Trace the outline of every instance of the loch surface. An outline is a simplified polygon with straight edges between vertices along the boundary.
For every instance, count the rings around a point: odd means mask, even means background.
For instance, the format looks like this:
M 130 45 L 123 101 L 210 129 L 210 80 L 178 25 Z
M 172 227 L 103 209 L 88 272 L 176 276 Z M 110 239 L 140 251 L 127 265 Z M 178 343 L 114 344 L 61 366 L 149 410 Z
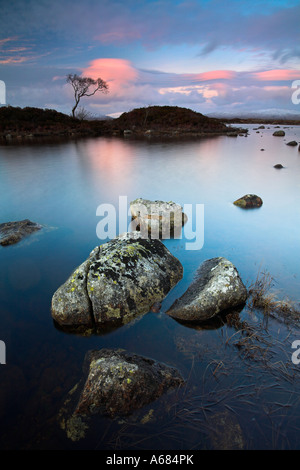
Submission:
M 5 346 L 6 364 L 0 363 L 0 448 L 5 449 L 242 449 L 299 449 L 299 419 L 300 415 L 299 366 L 292 361 L 292 343 L 300 337 L 298 327 L 262 314 L 246 306 L 235 313 L 235 322 L 221 316 L 218 320 L 204 325 L 188 325 L 177 322 L 165 313 L 175 300 L 184 293 L 202 262 L 222 255 L 234 264 L 247 288 L 254 282 L 259 272 L 268 272 L 274 278 L 273 289 L 279 299 L 287 298 L 299 304 L 300 256 L 300 153 L 297 147 L 285 145 L 291 140 L 300 141 L 300 126 L 283 126 L 286 137 L 273 137 L 274 125 L 257 131 L 258 126 L 248 124 L 249 135 L 234 137 L 222 136 L 192 140 L 159 141 L 100 137 L 62 143 L 0 146 L 0 223 L 26 219 L 42 224 L 44 228 L 15 245 L 0 248 L 0 339 Z M 51 318 L 51 299 L 56 290 L 95 247 L 108 240 L 98 238 L 96 230 L 100 220 L 99 206 L 115 215 L 115 234 L 131 223 L 129 215 L 124 213 L 124 207 L 138 197 L 153 200 L 174 201 L 186 207 L 189 212 L 189 222 L 178 239 L 164 240 L 164 245 L 183 263 L 184 277 L 169 293 L 162 303 L 160 311 L 152 311 L 122 327 L 95 335 L 72 334 L 57 327 Z M 81 435 L 75 439 L 68 424 L 70 392 L 81 379 L 84 356 L 89 349 L 118 348 L 158 360 L 178 369 L 187 382 L 184 388 L 162 397 L 126 419 L 112 420 L 95 416 L 83 427 Z M 246 194 L 257 194 L 264 202 L 260 208 L 245 210 L 233 205 L 233 201 Z M 282 169 L 273 168 L 278 163 L 283 165 Z

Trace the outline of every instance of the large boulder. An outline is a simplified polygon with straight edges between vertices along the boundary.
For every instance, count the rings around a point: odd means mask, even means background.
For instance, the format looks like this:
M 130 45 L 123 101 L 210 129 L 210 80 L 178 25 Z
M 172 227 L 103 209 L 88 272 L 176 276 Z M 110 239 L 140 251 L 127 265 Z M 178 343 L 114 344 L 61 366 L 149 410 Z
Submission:
M 242 208 L 256 208 L 260 207 L 263 203 L 262 199 L 258 196 L 254 194 L 248 194 L 234 201 L 233 204 L 238 206 Z
M 186 222 L 187 218 L 183 212 L 183 208 L 178 204 L 172 201 L 166 202 L 158 200 L 153 201 L 141 198 L 139 198 L 129 203 L 132 218 L 135 222 L 136 228 L 142 233 L 145 238 L 149 236 L 152 238 L 164 238 L 179 237 L 181 232 L 182 226 Z
M 127 415 L 158 398 L 169 389 L 180 386 L 185 382 L 177 370 L 166 365 L 144 357 L 129 353 L 120 349 L 103 349 L 98 351 L 89 351 L 86 356 L 85 361 L 85 382 L 75 410 L 75 414 L 85 416 L 98 413 L 112 417 L 117 416 Z
M 174 303 L 166 313 L 176 319 L 189 322 L 191 321 L 195 322 L 208 320 L 225 310 L 233 308 L 243 304 L 247 298 L 247 290 L 243 283 L 235 266 L 225 258 L 220 257 L 207 260 L 202 264 L 196 274 L 195 279 L 188 288 L 186 292 L 178 299 Z
M 99 326 L 110 323 L 126 323 L 136 316 L 148 312 L 153 304 L 162 300 L 174 285 L 182 278 L 183 272 L 182 266 L 178 259 L 173 256 L 160 240 L 142 239 L 138 233 L 129 233 L 112 240 L 94 249 L 87 260 L 76 269 L 62 286 L 61 285 L 52 297 L 52 315 L 57 324 L 65 326 Z
M 24 219 L 26 220 L 12 222 L 8 222 L 0 224 L 0 245 L 5 246 L 15 244 L 22 240 L 25 237 L 41 229 L 42 226 L 29 220 L 30 219 Z

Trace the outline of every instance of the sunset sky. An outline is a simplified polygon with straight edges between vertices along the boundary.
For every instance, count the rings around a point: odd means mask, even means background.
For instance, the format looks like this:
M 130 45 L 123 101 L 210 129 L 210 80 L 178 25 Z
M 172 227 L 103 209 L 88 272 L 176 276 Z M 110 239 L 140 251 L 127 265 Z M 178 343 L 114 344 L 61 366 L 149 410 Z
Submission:
M 106 80 L 109 86 L 109 93 L 83 99 L 80 104 L 94 115 L 116 115 L 134 108 L 151 105 L 173 105 L 187 107 L 204 114 L 221 113 L 239 113 L 280 109 L 300 114 L 300 106 L 291 102 L 293 80 L 300 80 L 300 0 L 268 0 L 111 0 L 0 0 L 0 79 L 6 83 L 6 103 L 17 107 L 33 106 L 54 109 L 70 114 L 73 102 L 72 88 L 66 81 L 66 74 L 72 73 Z

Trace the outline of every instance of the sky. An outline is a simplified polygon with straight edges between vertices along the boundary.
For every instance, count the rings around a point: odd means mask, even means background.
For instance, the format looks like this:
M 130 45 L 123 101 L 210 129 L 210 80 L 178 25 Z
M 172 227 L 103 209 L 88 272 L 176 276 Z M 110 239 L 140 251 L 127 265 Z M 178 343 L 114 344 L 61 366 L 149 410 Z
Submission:
M 6 84 L 6 104 L 12 106 L 50 108 L 70 115 L 74 100 L 73 88 L 66 81 L 67 74 L 77 74 L 84 77 L 101 78 L 108 83 L 109 93 L 98 93 L 91 97 L 81 99 L 80 106 L 93 116 L 109 115 L 114 117 L 131 109 L 152 105 L 169 105 L 186 107 L 207 115 L 238 115 L 256 112 L 264 113 L 274 111 L 300 114 L 300 104 L 293 103 L 292 96 L 296 81 L 300 80 L 300 0 L 119 0 L 0 0 L 0 80 Z

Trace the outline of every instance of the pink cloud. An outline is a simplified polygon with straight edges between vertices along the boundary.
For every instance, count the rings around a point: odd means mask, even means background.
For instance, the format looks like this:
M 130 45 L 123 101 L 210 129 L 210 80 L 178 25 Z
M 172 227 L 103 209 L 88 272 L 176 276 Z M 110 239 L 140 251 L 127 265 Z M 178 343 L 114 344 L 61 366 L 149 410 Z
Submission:
M 4 59 L 2 59 L 0 60 L 0 64 L 4 65 L 5 64 L 17 64 L 22 63 L 28 60 L 30 60 L 26 57 L 8 57 Z
M 205 72 L 198 74 L 194 74 L 194 79 L 202 81 L 214 80 L 227 79 L 231 79 L 235 77 L 236 73 L 232 71 L 224 70 L 214 70 L 212 71 Z
M 106 58 L 102 58 L 93 60 L 88 67 L 84 69 L 82 75 L 90 77 L 94 79 L 101 78 L 109 84 L 109 95 L 118 95 L 123 94 L 125 88 L 129 86 L 136 81 L 138 74 L 137 70 L 131 65 L 130 61 L 124 59 Z
M 1 39 L 0 40 L 0 47 L 3 47 L 1 46 L 9 42 L 14 41 L 18 38 L 16 37 L 9 37 Z
M 100 58 L 92 61 L 82 72 L 82 76 L 88 76 L 95 79 L 99 77 L 106 81 L 109 86 L 109 93 L 105 95 L 101 94 L 95 96 L 88 104 L 93 111 L 99 110 L 104 114 L 120 113 L 136 107 L 151 105 L 174 105 L 188 107 L 205 113 L 206 109 L 212 110 L 216 107 L 237 107 L 248 106 L 260 108 L 275 107 L 279 104 L 289 102 L 290 88 L 284 83 L 278 83 L 278 81 L 299 79 L 299 72 L 294 69 L 281 69 L 263 70 L 255 73 L 251 71 L 211 70 L 199 73 L 166 73 L 155 71 L 139 70 L 130 61 L 118 58 Z
M 99 35 L 94 38 L 97 40 L 99 40 L 104 43 L 119 42 L 121 42 L 127 40 L 133 40 L 138 39 L 141 37 L 139 32 L 131 31 L 124 31 L 126 32 L 120 31 L 109 31 L 111 32 L 104 33 Z
M 292 80 L 300 78 L 300 70 L 282 69 L 272 69 L 274 70 L 269 70 L 267 71 L 254 73 L 253 76 L 255 79 L 263 81 L 283 81 Z

